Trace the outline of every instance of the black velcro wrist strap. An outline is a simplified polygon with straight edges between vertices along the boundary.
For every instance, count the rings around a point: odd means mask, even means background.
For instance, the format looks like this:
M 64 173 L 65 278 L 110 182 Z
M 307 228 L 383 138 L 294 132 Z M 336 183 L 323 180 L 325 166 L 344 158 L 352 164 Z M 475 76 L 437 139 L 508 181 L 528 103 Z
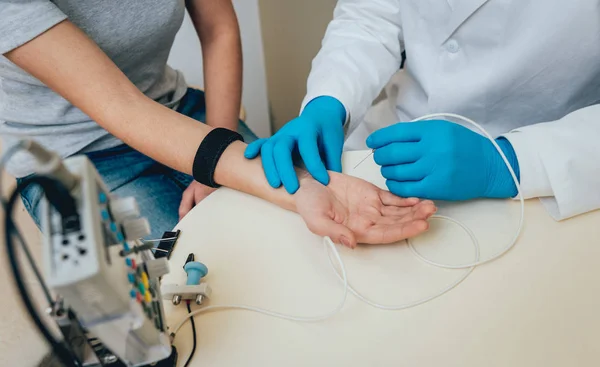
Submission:
M 221 156 L 230 144 L 236 141 L 243 141 L 243 137 L 236 132 L 223 128 L 216 128 L 209 132 L 201 143 L 197 151 L 193 164 L 192 172 L 195 180 L 207 186 L 215 188 L 221 187 L 214 180 L 214 173 L 218 162 Z

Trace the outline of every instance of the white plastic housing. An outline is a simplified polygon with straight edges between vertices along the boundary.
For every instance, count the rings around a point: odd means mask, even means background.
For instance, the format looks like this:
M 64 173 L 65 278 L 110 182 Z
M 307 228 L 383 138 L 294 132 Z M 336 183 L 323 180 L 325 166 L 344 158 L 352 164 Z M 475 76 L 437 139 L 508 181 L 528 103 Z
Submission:
M 50 287 L 62 296 L 68 306 L 72 308 L 84 326 L 97 337 L 128 366 L 148 365 L 167 358 L 172 353 L 168 335 L 156 326 L 159 319 L 165 322 L 162 300 L 156 279 L 149 279 L 155 294 L 152 303 L 140 303 L 130 294 L 137 292 L 137 286 L 130 283 L 128 277 L 132 270 L 119 253 L 123 248 L 122 222 L 110 213 L 110 198 L 108 190 L 90 161 L 84 156 L 75 156 L 64 161 L 68 170 L 79 179 L 71 192 L 76 200 L 82 228 L 80 232 L 63 235 L 61 228 L 61 219 L 58 213 L 49 207 L 45 199 L 41 204 L 41 218 L 44 236 L 44 248 L 45 278 Z M 132 234 L 144 232 L 147 222 L 138 219 L 129 225 Z M 130 257 L 140 266 L 147 260 L 153 260 L 152 254 L 147 251 Z M 133 213 L 131 200 L 123 203 L 121 213 Z M 152 306 L 150 317 L 142 308 L 142 304 Z M 161 262 L 156 264 L 160 272 L 168 271 Z

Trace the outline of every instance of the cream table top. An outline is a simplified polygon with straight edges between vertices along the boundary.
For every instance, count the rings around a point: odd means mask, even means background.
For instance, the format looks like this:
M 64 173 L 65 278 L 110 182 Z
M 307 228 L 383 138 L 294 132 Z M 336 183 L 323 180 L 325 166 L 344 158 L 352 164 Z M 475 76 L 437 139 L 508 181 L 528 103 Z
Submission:
M 458 288 L 426 304 L 403 311 L 385 311 L 372 308 L 350 295 L 342 311 L 331 319 L 316 323 L 291 322 L 244 311 L 209 312 L 196 317 L 198 346 L 192 366 L 484 366 L 600 366 L 600 210 L 559 223 L 550 218 L 538 200 L 526 202 L 525 227 L 514 249 L 498 260 L 478 267 Z M 195 208 L 178 226 L 182 233 L 171 261 L 172 273 L 164 278 L 163 282 L 182 282 L 186 279 L 182 266 L 190 251 L 210 269 L 206 280 L 214 290 L 209 304 L 247 304 L 299 316 L 322 315 L 337 306 L 343 288 L 331 268 L 321 239 L 308 231 L 299 217 L 253 197 L 227 189 L 220 189 Z M 456 280 L 464 270 L 446 270 L 433 267 L 417 260 L 404 243 L 387 246 L 363 246 L 356 250 L 340 249 L 351 283 L 362 293 L 381 303 L 400 304 L 430 295 Z M 440 213 L 459 219 L 471 228 L 480 241 L 483 258 L 490 256 L 507 244 L 516 229 L 520 204 L 512 201 L 479 201 L 459 204 L 439 203 Z M 430 258 L 449 263 L 466 263 L 474 258 L 473 246 L 462 230 L 450 223 L 433 219 L 429 232 L 415 239 L 416 248 Z M 380 185 L 384 184 L 371 158 L 353 172 L 352 167 L 365 156 L 365 152 L 351 152 L 344 155 L 344 170 Z M 176 338 L 181 360 L 185 359 L 191 348 L 191 330 L 188 322 Z M 169 325 L 176 324 L 187 311 L 183 305 L 177 307 L 167 304 Z

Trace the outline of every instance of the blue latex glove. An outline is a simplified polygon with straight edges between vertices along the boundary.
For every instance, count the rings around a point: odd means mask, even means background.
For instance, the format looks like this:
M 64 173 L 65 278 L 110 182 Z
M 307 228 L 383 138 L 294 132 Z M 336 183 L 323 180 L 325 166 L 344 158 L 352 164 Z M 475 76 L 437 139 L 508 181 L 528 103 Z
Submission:
M 344 107 L 336 98 L 324 96 L 313 99 L 307 106 L 299 117 L 289 122 L 269 139 L 260 139 L 252 143 L 246 148 L 245 157 L 249 159 L 254 159 L 260 154 L 262 158 L 263 168 L 268 182 L 274 188 L 280 187 L 282 183 L 290 194 L 294 194 L 299 188 L 299 183 L 293 163 L 293 155 L 299 153 L 308 171 L 316 180 L 325 185 L 329 184 L 329 176 L 326 169 L 338 172 L 342 170 L 341 158 L 344 138 L 343 124 L 346 118 L 346 112 Z
M 503 160 L 493 145 L 487 138 L 459 125 L 443 120 L 432 120 L 419 122 L 399 123 L 375 132 L 368 137 L 367 144 L 370 148 L 376 149 L 374 156 L 375 162 L 382 167 L 381 171 L 391 192 L 402 197 L 416 197 L 434 200 L 467 200 L 477 198 L 505 198 L 514 197 L 517 193 L 516 186 Z M 508 140 L 499 137 L 496 141 L 501 148 L 519 179 L 519 167 L 515 152 Z

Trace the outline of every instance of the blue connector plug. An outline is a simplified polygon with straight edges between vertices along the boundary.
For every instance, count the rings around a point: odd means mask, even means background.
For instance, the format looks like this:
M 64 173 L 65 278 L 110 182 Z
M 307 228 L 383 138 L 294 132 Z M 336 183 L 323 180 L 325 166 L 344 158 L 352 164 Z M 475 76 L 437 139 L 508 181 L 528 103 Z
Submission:
M 185 264 L 184 269 L 187 274 L 187 280 L 186 285 L 200 285 L 200 280 L 208 274 L 208 268 L 203 264 L 199 262 L 193 261 Z

